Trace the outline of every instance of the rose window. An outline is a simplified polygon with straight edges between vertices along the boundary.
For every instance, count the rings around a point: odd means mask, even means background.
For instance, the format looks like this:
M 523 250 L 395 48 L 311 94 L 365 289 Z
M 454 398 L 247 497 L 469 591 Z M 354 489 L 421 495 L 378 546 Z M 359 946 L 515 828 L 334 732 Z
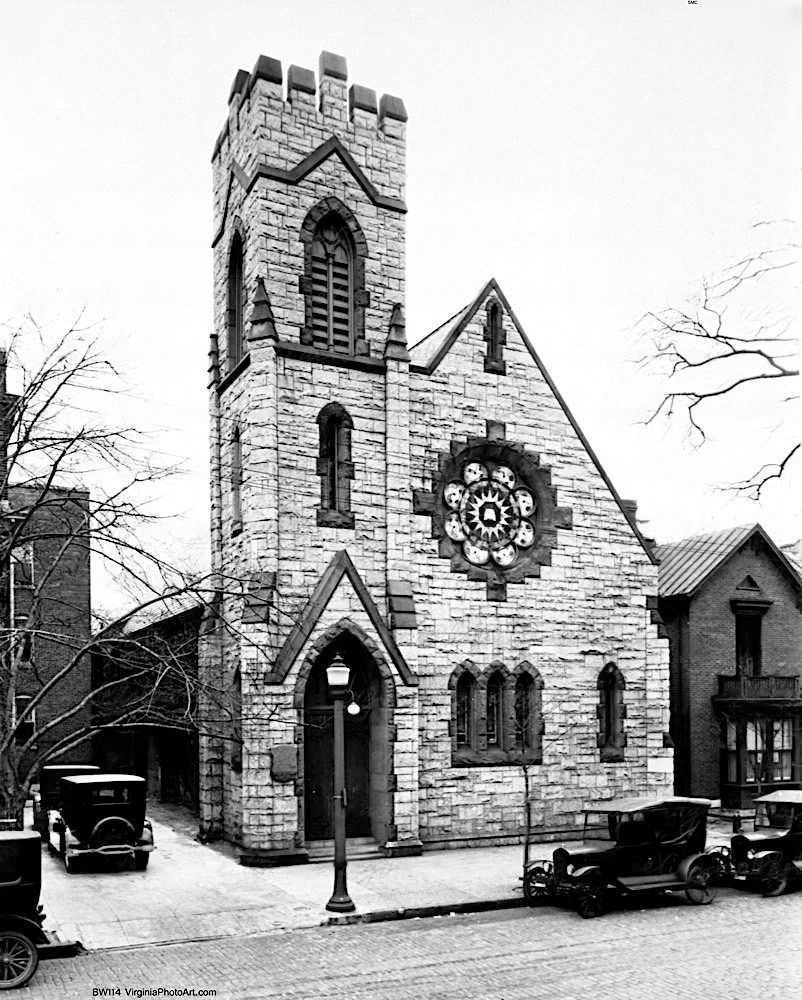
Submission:
M 521 554 L 533 545 L 535 534 L 534 522 L 536 503 L 532 491 L 518 479 L 515 472 L 508 465 L 471 461 L 464 465 L 460 478 L 449 481 L 444 488 L 443 497 L 447 511 L 444 523 L 445 534 L 460 547 L 464 556 L 474 566 L 495 565 L 502 568 L 513 567 Z

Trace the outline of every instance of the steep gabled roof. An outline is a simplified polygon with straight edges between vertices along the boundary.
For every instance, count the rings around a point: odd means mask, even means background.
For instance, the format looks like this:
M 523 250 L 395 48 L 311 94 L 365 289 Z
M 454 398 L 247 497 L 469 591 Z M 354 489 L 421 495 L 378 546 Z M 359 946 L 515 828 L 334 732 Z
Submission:
M 693 597 L 712 574 L 736 551 L 747 541 L 755 535 L 759 535 L 776 558 L 793 579 L 797 588 L 802 587 L 802 582 L 795 567 L 771 539 L 760 524 L 750 524 L 715 532 L 697 535 L 674 542 L 657 546 L 656 553 L 659 563 L 659 597 Z
M 406 662 L 391 632 L 385 623 L 361 576 L 345 550 L 339 550 L 321 575 L 307 603 L 294 627 L 279 651 L 272 671 L 267 679 L 269 683 L 279 683 L 283 681 L 298 657 L 343 578 L 348 578 L 384 648 L 406 685 L 417 685 L 417 678 Z
M 461 330 L 464 326 L 463 319 L 470 313 L 469 319 L 475 312 L 479 303 L 475 301 L 465 306 L 442 324 L 424 336 L 409 348 L 412 365 L 413 364 L 428 368 L 431 361 L 436 358 L 443 345 L 447 342 L 451 346 Z
M 435 371 L 488 296 L 493 293 L 498 299 L 538 369 L 561 408 L 594 465 L 648 557 L 653 563 L 657 562 L 650 545 L 641 533 L 634 515 L 624 504 L 580 427 L 534 348 L 496 280 L 492 277 L 478 294 L 475 299 L 443 324 L 419 340 L 410 348 L 411 370 L 430 375 Z

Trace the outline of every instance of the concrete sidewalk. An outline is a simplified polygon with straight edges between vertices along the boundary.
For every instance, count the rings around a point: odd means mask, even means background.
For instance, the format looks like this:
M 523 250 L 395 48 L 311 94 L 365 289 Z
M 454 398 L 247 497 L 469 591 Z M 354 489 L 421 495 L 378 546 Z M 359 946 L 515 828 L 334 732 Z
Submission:
M 157 804 L 151 809 L 156 847 L 147 872 L 121 871 L 67 875 L 59 858 L 43 854 L 43 901 L 47 915 L 46 926 L 63 940 L 76 939 L 89 949 L 196 940 L 315 926 L 332 920 L 324 906 L 332 891 L 333 874 L 330 863 L 267 869 L 244 868 L 238 864 L 235 851 L 227 845 L 202 845 L 193 839 L 197 822 L 186 810 Z M 523 847 L 519 846 L 465 849 L 424 853 L 421 857 L 351 861 L 348 866 L 348 888 L 357 909 L 353 917 L 333 919 L 390 919 L 520 905 Z M 714 823 L 710 842 L 729 842 L 729 826 Z M 556 844 L 546 843 L 532 855 L 549 857 Z

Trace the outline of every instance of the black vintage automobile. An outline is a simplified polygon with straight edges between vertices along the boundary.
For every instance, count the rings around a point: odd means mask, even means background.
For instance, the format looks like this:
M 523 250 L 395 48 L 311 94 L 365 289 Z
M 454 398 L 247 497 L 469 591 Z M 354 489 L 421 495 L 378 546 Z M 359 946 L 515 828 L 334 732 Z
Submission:
M 43 840 L 47 842 L 49 835 L 48 821 L 50 812 L 59 809 L 60 803 L 60 778 L 73 775 L 89 773 L 97 773 L 101 770 L 97 765 L 81 764 L 59 764 L 57 765 L 45 765 L 40 771 L 38 788 L 33 788 L 33 828 L 38 830 Z
M 715 862 L 704 854 L 707 816 L 710 801 L 706 799 L 656 796 L 613 800 L 592 805 L 586 809 L 582 846 L 569 850 L 562 846 L 554 851 L 552 859 L 526 862 L 523 879 L 524 895 L 531 905 L 562 900 L 572 902 L 582 917 L 589 918 L 601 915 L 615 896 L 647 893 L 682 892 L 694 904 L 709 904 L 713 898 L 711 882 Z
M 39 948 L 49 944 L 49 938 L 41 927 L 45 916 L 39 903 L 41 884 L 41 838 L 36 831 L 0 831 L 0 989 L 10 989 L 24 985 L 33 977 L 39 963 Z
M 63 858 L 67 872 L 73 873 L 79 860 L 91 858 L 131 858 L 137 870 L 146 870 L 154 846 L 151 822 L 145 817 L 146 786 L 143 777 L 127 774 L 91 773 L 60 778 L 60 811 L 50 814 L 49 847 Z
M 717 864 L 717 875 L 723 881 L 733 881 L 761 891 L 764 896 L 780 896 L 795 882 L 802 883 L 802 790 L 779 790 L 756 798 L 755 830 L 753 834 L 739 833 L 732 837 L 729 851 L 725 848 L 712 848 L 710 853 Z

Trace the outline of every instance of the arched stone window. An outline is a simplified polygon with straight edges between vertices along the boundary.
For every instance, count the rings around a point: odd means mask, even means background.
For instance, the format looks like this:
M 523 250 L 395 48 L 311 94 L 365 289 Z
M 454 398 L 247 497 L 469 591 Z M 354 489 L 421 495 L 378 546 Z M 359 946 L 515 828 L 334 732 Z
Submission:
M 317 516 L 317 523 L 321 526 L 354 528 L 354 516 L 350 508 L 351 496 L 351 481 L 354 477 L 354 468 L 351 456 L 351 434 L 354 424 L 346 409 L 338 403 L 331 403 L 322 408 L 317 418 L 319 429 L 319 452 L 316 471 L 321 480 L 321 501 Z
M 475 705 L 476 683 L 471 673 L 465 672 L 459 679 L 456 686 L 456 744 L 458 748 L 474 748 L 476 736 L 475 731 Z
M 500 374 L 506 374 L 506 364 L 503 358 L 503 351 L 506 338 L 502 321 L 502 307 L 497 300 L 491 299 L 487 306 L 484 336 L 487 346 L 484 367 L 484 371 Z
M 486 690 L 486 714 L 485 725 L 486 745 L 487 749 L 505 749 L 504 723 L 505 719 L 504 703 L 505 679 L 500 670 L 494 670 L 487 681 Z
M 338 198 L 328 197 L 310 211 L 301 229 L 301 238 L 305 253 L 305 268 L 300 284 L 305 300 L 305 323 L 301 337 L 301 342 L 324 351 L 350 355 L 367 355 L 368 349 L 364 331 L 364 311 L 369 299 L 365 289 L 365 262 L 368 246 L 354 216 Z
M 599 726 L 597 741 L 600 752 L 600 759 L 604 762 L 619 762 L 624 760 L 624 750 L 626 746 L 626 735 L 624 731 L 624 721 L 626 717 L 626 706 L 624 702 L 625 678 L 614 663 L 608 663 L 599 674 L 597 685 L 599 696 L 597 711 Z
M 240 428 L 236 427 L 232 435 L 231 444 L 230 479 L 231 501 L 231 527 L 232 533 L 242 530 L 242 510 L 241 489 L 243 478 L 242 447 Z
M 527 759 L 534 763 L 542 763 L 542 738 L 544 727 L 542 712 L 542 697 L 543 681 L 538 671 L 528 663 L 523 663 L 516 670 L 514 694 L 515 744 L 516 751 L 525 755 Z
M 245 356 L 245 326 L 244 321 L 245 299 L 244 270 L 244 248 L 241 235 L 237 230 L 233 237 L 230 250 L 227 282 L 228 322 L 227 357 L 227 368 L 230 373 Z
M 232 735 L 230 757 L 230 766 L 232 771 L 241 772 L 242 768 L 242 692 L 241 673 L 238 667 L 234 672 L 231 684 L 231 717 L 232 721 L 231 730 Z

